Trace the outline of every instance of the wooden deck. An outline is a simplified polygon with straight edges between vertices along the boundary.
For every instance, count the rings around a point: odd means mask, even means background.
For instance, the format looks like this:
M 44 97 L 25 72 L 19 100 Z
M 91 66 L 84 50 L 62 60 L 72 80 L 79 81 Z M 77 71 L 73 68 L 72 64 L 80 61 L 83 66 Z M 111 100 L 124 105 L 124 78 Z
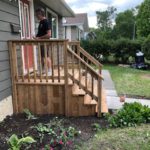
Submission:
M 65 112 L 63 108 L 65 103 L 63 99 L 64 99 L 65 96 L 63 90 L 64 92 L 64 87 L 65 83 L 63 79 L 59 81 L 57 80 L 59 79 L 55 78 L 53 83 L 52 79 L 48 79 L 48 83 L 45 75 L 45 80 L 43 77 L 42 82 L 38 78 L 36 82 L 35 83 L 34 79 L 30 79 L 30 83 L 29 84 L 28 79 L 24 79 L 24 83 L 20 77 L 18 80 L 18 84 L 17 82 L 18 87 L 17 91 L 18 99 L 18 105 L 19 113 L 21 113 L 25 108 L 29 108 L 33 113 L 40 114 L 56 114 L 65 115 Z M 68 98 L 70 102 L 69 103 L 71 110 L 70 108 L 69 116 L 86 116 L 95 115 L 96 112 L 97 114 L 97 107 L 98 103 L 82 89 L 80 89 L 78 85 L 74 83 L 71 79 L 68 79 L 69 91 L 70 93 Z M 108 110 L 106 102 L 105 90 L 103 89 L 101 104 L 101 111 L 102 113 L 106 113 L 109 111 Z M 89 75 L 88 78 L 88 84 L 87 86 L 90 91 L 92 89 L 91 84 L 91 79 Z M 79 77 L 79 70 L 75 68 L 75 79 L 77 80 Z M 82 75 L 81 79 L 83 86 L 85 82 L 84 70 L 82 70 Z M 98 86 L 94 87 L 94 94 L 97 95 L 97 87 Z M 55 68 L 54 74 L 57 78 L 58 73 L 56 69 Z M 62 68 L 60 74 L 63 78 L 64 72 Z M 34 99 L 35 99 L 34 94 L 37 98 L 36 99 L 40 98 L 42 100 L 39 100 L 35 102 Z M 31 72 L 30 77 L 31 78 L 35 77 L 34 76 Z M 27 102 L 23 101 L 23 99 L 24 99 L 27 100 L 31 100 Z M 71 75 L 72 70 L 70 69 L 69 71 Z M 39 78 L 41 77 L 36 76 Z
M 9 41 L 11 66 L 13 91 L 13 105 L 15 113 L 22 113 L 25 108 L 36 114 L 50 114 L 70 116 L 93 116 L 97 113 L 99 117 L 103 113 L 107 113 L 108 111 L 106 100 L 105 91 L 102 87 L 102 78 L 101 73 L 102 65 L 98 62 L 84 50 L 80 47 L 79 42 L 73 42 L 69 43 L 64 40 L 40 40 L 36 41 L 32 40 L 27 40 L 23 41 Z M 29 58 L 27 57 L 27 69 L 25 74 L 23 63 L 23 59 L 21 54 L 25 46 L 32 46 L 32 49 L 36 50 L 38 59 L 33 58 L 33 67 L 31 71 L 29 68 Z M 45 50 L 48 49 L 51 55 L 50 56 L 52 64 L 52 75 L 48 76 L 48 70 L 46 60 L 45 61 L 46 74 L 42 74 L 42 66 L 40 52 L 40 45 L 44 45 Z M 99 73 L 92 68 L 93 65 L 97 67 L 99 71 Z M 28 48 L 27 50 L 27 54 L 28 56 Z M 36 52 L 34 50 L 33 54 Z M 47 58 L 47 56 L 44 57 Z

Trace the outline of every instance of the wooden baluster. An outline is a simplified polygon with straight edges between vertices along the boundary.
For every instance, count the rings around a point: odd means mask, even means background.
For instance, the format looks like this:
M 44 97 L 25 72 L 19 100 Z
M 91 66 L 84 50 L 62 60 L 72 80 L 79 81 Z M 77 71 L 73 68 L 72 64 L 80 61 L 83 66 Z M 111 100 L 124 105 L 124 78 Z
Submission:
M 75 72 L 75 66 L 74 63 L 75 63 L 74 59 L 75 61 L 74 56 L 72 53 L 72 72 L 73 78 L 73 82 L 74 84 Z
M 24 70 L 23 59 L 24 59 L 22 54 L 24 53 L 22 51 L 24 47 L 23 48 L 22 43 L 19 43 L 20 50 L 21 60 L 21 70 L 22 82 L 24 82 Z
M 33 62 L 33 68 L 34 78 L 34 82 L 36 82 L 36 76 L 35 63 L 35 56 L 34 47 L 34 43 L 32 43 L 32 48 L 33 54 L 32 52 Z
M 51 47 L 51 63 L 52 75 L 52 82 L 54 82 L 54 62 L 53 58 L 54 46 L 52 42 Z
M 17 48 L 16 43 L 13 43 L 13 55 L 14 59 L 15 73 L 15 77 L 17 82 L 18 80 L 18 59 L 17 61 L 18 58 L 17 57 L 16 46 Z
M 102 78 L 101 80 L 99 76 L 98 78 L 97 90 L 98 94 L 97 92 L 98 98 L 98 117 L 101 117 L 101 107 L 102 93 Z
M 30 72 L 29 59 L 29 50 L 28 45 L 29 47 L 28 43 L 25 43 L 25 50 L 27 54 L 26 58 L 27 66 L 27 70 L 28 82 L 30 82 Z
M 80 43 L 77 43 L 77 53 L 79 57 L 81 57 L 80 54 Z
M 81 75 L 82 74 L 81 67 L 81 61 L 79 59 L 79 87 L 81 90 Z
M 57 63 L 58 75 L 58 82 L 60 82 L 60 66 L 59 53 L 59 46 L 60 48 L 59 43 L 57 43 Z
M 88 87 L 88 82 L 87 84 L 88 80 L 87 81 L 88 77 L 88 74 L 87 65 L 85 68 L 85 83 L 86 91 Z
M 40 78 L 40 82 L 42 82 L 42 66 L 41 53 L 41 46 L 39 42 L 38 44 L 38 57 L 39 63 L 38 67 L 39 67 Z
M 92 81 L 92 99 L 94 99 L 94 78 L 91 73 Z
M 98 66 L 99 72 L 99 74 L 102 74 L 102 69 L 100 65 Z
M 19 68 L 18 64 L 19 66 L 18 62 L 18 58 L 17 49 L 17 45 L 15 43 L 14 47 L 15 51 L 14 55 L 17 57 L 15 57 L 16 61 L 15 63 L 16 65 L 16 81 L 18 81 L 19 77 L 18 78 L 19 75 L 18 68 L 19 70 L 18 66 Z
M 44 43 L 44 51 L 45 57 L 44 55 L 45 59 L 45 64 L 46 76 L 46 82 L 48 82 L 48 70 L 47 57 L 47 45 L 48 44 Z

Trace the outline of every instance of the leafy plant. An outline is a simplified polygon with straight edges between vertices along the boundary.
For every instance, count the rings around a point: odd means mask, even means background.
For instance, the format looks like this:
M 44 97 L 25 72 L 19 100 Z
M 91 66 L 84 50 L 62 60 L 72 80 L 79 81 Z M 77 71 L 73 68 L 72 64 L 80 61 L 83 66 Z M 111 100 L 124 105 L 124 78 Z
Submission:
M 112 115 L 108 115 L 107 117 L 110 127 L 121 127 L 128 126 L 126 127 L 136 126 L 138 124 L 145 123 L 149 123 L 150 121 L 150 108 L 147 107 L 149 106 L 143 106 L 142 104 L 135 102 L 133 103 L 125 103 L 122 109 L 121 109 L 116 113 L 118 114 Z
M 98 131 L 102 128 L 101 127 L 98 123 L 94 123 L 93 125 L 92 123 L 92 127 L 94 131 Z
M 44 150 L 51 149 L 55 147 L 60 147 L 72 144 L 74 137 L 79 135 L 81 132 L 82 131 L 77 131 L 75 128 L 70 126 L 71 127 L 66 128 L 64 127 L 63 122 L 64 120 L 62 119 L 58 119 L 57 117 L 53 119 L 50 123 L 46 124 L 39 123 L 38 125 L 34 127 L 38 132 L 40 139 L 41 144 L 45 136 L 47 137 L 49 134 L 50 138 L 49 142 L 46 146 L 45 144 Z
M 26 144 L 30 144 L 36 142 L 32 137 L 28 136 L 29 137 L 24 137 L 20 139 L 17 137 L 18 136 L 14 134 L 9 138 L 8 143 L 10 147 L 10 149 L 8 150 L 20 150 L 20 149 L 22 145 L 28 143 Z
M 24 111 L 23 111 L 25 114 L 27 118 L 27 120 L 37 119 L 28 109 L 24 109 Z

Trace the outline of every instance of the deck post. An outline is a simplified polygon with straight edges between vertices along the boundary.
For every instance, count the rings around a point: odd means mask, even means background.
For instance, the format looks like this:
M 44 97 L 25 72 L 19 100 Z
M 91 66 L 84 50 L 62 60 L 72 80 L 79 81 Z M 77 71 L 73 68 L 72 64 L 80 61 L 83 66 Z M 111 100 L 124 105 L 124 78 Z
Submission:
M 69 108 L 68 93 L 68 62 L 67 58 L 68 60 L 67 51 L 68 41 L 64 41 L 64 68 L 65 82 L 65 116 L 68 117 L 69 117 Z
M 14 114 L 17 114 L 18 112 L 17 96 L 16 81 L 16 69 L 18 69 L 14 67 L 16 67 L 15 64 L 16 60 L 14 60 L 18 58 L 16 57 L 15 52 L 16 50 L 14 45 L 13 42 L 9 41 L 8 43 L 9 49 L 10 59 L 11 73 L 12 87 L 12 96 L 13 110 Z

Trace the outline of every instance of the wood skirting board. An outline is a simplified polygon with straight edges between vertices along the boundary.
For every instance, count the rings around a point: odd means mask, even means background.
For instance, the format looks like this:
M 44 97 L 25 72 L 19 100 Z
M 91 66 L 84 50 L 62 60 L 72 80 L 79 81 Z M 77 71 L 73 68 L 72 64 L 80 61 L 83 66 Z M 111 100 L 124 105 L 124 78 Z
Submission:
M 41 114 L 39 115 L 46 114 L 61 115 L 65 115 L 65 86 L 63 85 L 42 85 L 38 84 L 40 85 L 17 85 L 17 100 L 16 100 L 18 112 L 13 112 L 16 113 L 22 113 L 24 109 L 29 109 L 32 113 L 37 114 Z M 73 85 L 69 85 L 68 98 L 68 116 L 94 116 L 96 111 L 96 105 L 85 105 L 84 103 L 85 95 L 73 95 L 72 93 L 72 89 Z

